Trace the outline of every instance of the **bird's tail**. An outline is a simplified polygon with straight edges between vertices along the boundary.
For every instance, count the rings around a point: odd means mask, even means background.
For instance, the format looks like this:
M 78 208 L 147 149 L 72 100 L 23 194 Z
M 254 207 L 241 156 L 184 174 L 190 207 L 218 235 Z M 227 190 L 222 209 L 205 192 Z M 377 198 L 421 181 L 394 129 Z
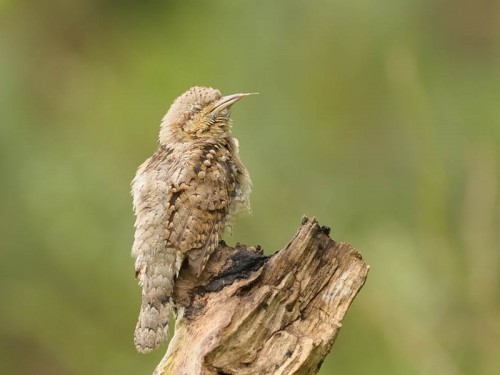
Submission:
M 168 333 L 168 324 L 172 309 L 172 304 L 171 297 L 173 289 L 173 272 L 172 267 L 162 262 L 159 262 L 148 267 L 149 269 L 138 271 L 142 273 L 144 270 L 146 275 L 140 275 L 139 278 L 143 285 L 142 296 L 142 302 L 138 320 L 135 331 L 134 337 L 134 341 L 137 351 L 144 353 L 149 352 L 155 349 L 167 339 Z

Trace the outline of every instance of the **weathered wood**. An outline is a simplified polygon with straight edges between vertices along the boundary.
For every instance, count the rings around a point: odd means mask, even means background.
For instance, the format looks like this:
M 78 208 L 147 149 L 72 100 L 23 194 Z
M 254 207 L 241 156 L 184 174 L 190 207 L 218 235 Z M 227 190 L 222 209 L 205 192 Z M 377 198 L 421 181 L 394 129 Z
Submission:
M 363 261 L 360 254 L 348 244 L 335 242 L 329 236 L 329 229 L 318 225 L 317 220 L 304 218 L 301 226 L 292 241 L 283 249 L 270 257 L 263 255 L 258 248 L 249 248 L 242 246 L 231 248 L 221 243 L 200 278 L 195 278 L 187 269 L 180 273 L 177 283 L 176 300 L 186 307 L 179 309 L 174 335 L 165 356 L 155 370 L 154 375 L 171 374 L 175 375 L 270 374 L 315 374 L 332 346 L 341 326 L 341 322 L 354 298 L 365 282 L 369 268 Z

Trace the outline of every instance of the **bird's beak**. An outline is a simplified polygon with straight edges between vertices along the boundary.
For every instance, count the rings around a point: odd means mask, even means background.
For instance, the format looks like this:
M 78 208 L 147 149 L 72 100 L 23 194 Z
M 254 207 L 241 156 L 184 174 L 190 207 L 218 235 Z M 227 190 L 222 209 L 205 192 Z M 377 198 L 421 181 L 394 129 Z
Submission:
M 229 108 L 235 103 L 244 97 L 257 94 L 258 93 L 237 93 L 239 94 L 235 94 L 224 96 L 214 103 L 213 104 L 213 108 L 209 111 L 212 112 L 219 112 L 225 109 Z

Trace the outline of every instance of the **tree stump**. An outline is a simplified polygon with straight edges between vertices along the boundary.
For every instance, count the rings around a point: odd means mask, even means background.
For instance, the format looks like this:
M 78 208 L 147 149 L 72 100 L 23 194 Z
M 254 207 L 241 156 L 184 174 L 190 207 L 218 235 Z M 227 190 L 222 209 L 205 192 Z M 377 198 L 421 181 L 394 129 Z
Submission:
M 303 218 L 302 223 L 295 236 L 285 248 L 271 256 L 263 255 L 259 247 L 249 247 L 238 245 L 233 249 L 221 242 L 199 278 L 194 277 L 186 266 L 182 270 L 176 283 L 175 300 L 180 306 L 174 335 L 162 360 L 155 370 L 153 375 L 160 375 L 295 374 L 316 374 L 331 348 L 340 329 L 342 320 L 354 298 L 365 282 L 369 268 L 364 262 L 360 254 L 349 244 L 336 242 L 329 237 L 329 228 L 319 226 L 315 219 Z

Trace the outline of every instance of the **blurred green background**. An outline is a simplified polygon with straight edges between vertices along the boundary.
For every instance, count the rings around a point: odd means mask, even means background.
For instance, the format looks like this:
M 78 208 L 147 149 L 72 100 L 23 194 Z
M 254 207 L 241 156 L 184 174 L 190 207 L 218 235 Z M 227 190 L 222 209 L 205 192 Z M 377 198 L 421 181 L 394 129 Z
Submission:
M 486 0 L 278 1 L 134 1 L 62 0 L 30 1 L 0 0 L 0 370 L 1 374 L 150 374 L 164 353 L 164 347 L 151 355 L 136 354 L 132 338 L 141 293 L 134 278 L 130 250 L 134 231 L 129 184 L 138 165 L 155 151 L 159 121 L 175 98 L 194 84 L 217 87 L 225 94 L 245 91 L 261 93 L 238 104 L 233 110 L 234 134 L 240 140 L 241 154 L 253 178 L 252 215 L 240 218 L 228 243 L 258 244 L 270 253 L 284 246 L 296 230 L 303 214 L 317 217 L 321 224 L 332 226 L 332 237 L 357 246 L 371 267 L 368 281 L 349 311 L 335 345 L 320 374 L 498 374 L 500 370 L 500 250 L 498 189 L 500 132 L 500 3 Z

